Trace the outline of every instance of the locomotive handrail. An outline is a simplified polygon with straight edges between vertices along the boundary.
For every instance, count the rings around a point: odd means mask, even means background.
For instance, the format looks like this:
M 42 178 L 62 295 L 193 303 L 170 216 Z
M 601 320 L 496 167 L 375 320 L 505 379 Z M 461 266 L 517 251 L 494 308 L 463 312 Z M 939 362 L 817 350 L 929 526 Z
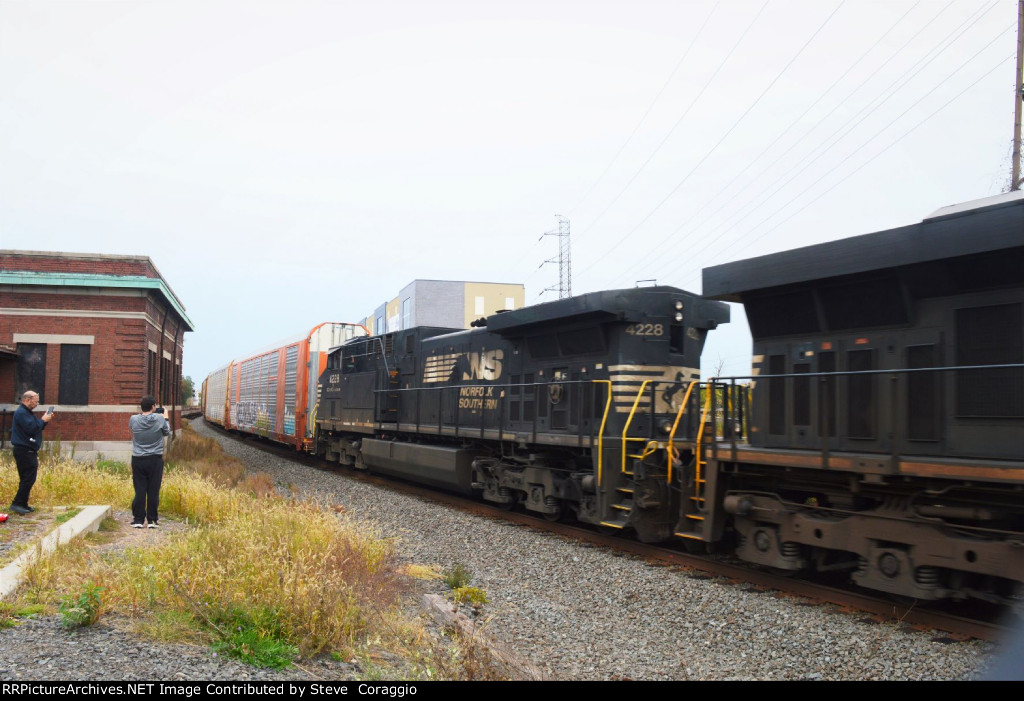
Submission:
M 952 366 L 944 366 L 921 368 L 897 368 L 855 371 L 839 371 L 807 373 L 760 374 L 756 375 L 713 377 L 708 380 L 708 384 L 712 383 L 739 380 L 749 380 L 822 377 L 893 374 L 935 372 L 946 372 L 970 370 L 1017 369 L 1024 369 L 1024 363 L 1004 363 L 1004 364 Z
M 846 440 L 866 438 L 877 442 L 872 452 L 888 453 L 892 472 L 898 471 L 902 453 L 917 443 L 908 441 L 928 440 L 939 441 L 941 437 L 926 439 L 915 438 L 907 435 L 907 409 L 901 410 L 899 403 L 906 396 L 908 377 L 935 372 L 938 383 L 933 391 L 947 391 L 949 386 L 944 376 L 962 371 L 969 373 L 999 370 L 1024 370 L 1024 363 L 1000 363 L 983 365 L 949 365 L 914 368 L 879 368 L 867 370 L 841 370 L 826 372 L 782 373 L 710 378 L 709 386 L 721 382 L 725 392 L 737 390 L 737 381 L 784 380 L 788 381 L 817 379 L 813 386 L 817 388 L 811 396 L 816 399 L 818 409 L 816 419 L 822 467 L 828 469 L 832 450 Z M 846 387 L 829 379 L 840 377 L 871 377 L 886 376 L 891 379 L 890 388 L 878 395 L 878 400 L 883 402 L 887 396 L 890 407 L 885 414 L 888 418 L 884 425 L 872 425 L 873 436 L 849 436 L 837 423 L 836 406 L 841 407 Z M 745 393 L 732 407 L 731 395 L 723 398 L 727 405 L 723 414 L 724 430 L 731 432 L 733 460 L 737 458 L 737 453 L 734 409 L 743 410 L 750 396 Z M 716 436 L 711 448 L 713 458 L 718 456 L 718 441 L 716 420 Z M 1020 386 L 1015 382 L 1001 385 L 1011 391 Z M 793 388 L 784 389 L 785 396 L 789 396 Z M 712 409 L 713 415 L 718 416 L 717 409 Z
M 672 426 L 667 444 L 668 446 L 668 460 L 667 483 L 671 483 L 672 477 L 672 469 L 674 445 L 674 437 L 690 399 L 694 386 L 700 383 L 696 381 L 691 381 L 685 393 L 679 410 Z
M 415 392 L 417 397 L 415 426 L 418 432 L 420 426 L 419 409 L 419 393 L 423 391 L 434 392 L 440 392 L 441 401 L 439 405 L 438 416 L 438 432 L 440 433 L 444 422 L 443 418 L 444 398 L 448 393 L 467 388 L 489 388 L 496 389 L 549 387 L 553 384 L 568 385 L 581 385 L 596 383 L 610 383 L 610 380 L 559 380 L 555 382 L 509 383 L 440 384 L 434 387 L 420 387 L 373 389 L 376 406 L 377 395 L 384 393 L 393 394 Z M 497 396 L 499 412 L 499 421 L 496 429 L 503 434 L 505 429 L 504 401 L 508 396 L 503 392 Z M 534 443 L 536 441 L 538 412 L 535 412 L 532 420 L 533 426 L 531 431 Z M 460 435 L 457 430 L 461 427 L 459 412 L 456 401 L 455 422 L 456 435 Z M 578 432 L 578 439 L 582 446 L 582 428 Z M 400 414 L 395 419 L 394 423 L 401 425 Z M 480 431 L 487 427 L 482 423 Z M 606 406 L 606 419 L 608 410 Z M 609 398 L 611 394 L 609 389 Z M 597 418 L 592 416 L 588 418 Z
M 627 446 L 629 440 L 647 440 L 640 438 L 635 438 L 631 439 L 627 437 L 628 431 L 639 403 L 647 387 L 651 380 L 644 380 L 639 391 L 627 418 L 625 422 L 622 434 L 621 451 L 621 460 L 622 464 L 621 469 L 621 473 L 627 473 Z
M 602 483 L 603 440 L 604 432 L 605 427 L 612 403 L 612 380 L 592 380 L 593 383 L 600 383 L 607 384 L 607 399 L 598 436 L 598 457 L 597 482 L 599 488 Z
M 698 428 L 695 447 L 695 455 L 694 464 L 695 468 L 694 479 L 694 495 L 699 508 L 703 506 L 699 503 L 702 501 L 701 491 L 702 477 L 702 441 L 708 415 L 711 410 L 712 401 L 715 395 L 715 384 L 713 380 L 706 383 L 707 396 L 706 396 L 704 409 L 702 413 Z

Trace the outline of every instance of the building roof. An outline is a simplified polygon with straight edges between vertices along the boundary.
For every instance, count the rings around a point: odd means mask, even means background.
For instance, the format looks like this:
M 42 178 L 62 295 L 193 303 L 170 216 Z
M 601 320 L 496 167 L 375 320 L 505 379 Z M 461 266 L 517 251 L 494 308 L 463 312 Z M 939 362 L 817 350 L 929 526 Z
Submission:
M 0 270 L 0 285 L 25 285 L 40 286 L 144 289 L 152 290 L 164 298 L 166 302 L 180 317 L 190 331 L 194 331 L 194 325 L 186 313 L 184 306 L 164 279 L 150 258 L 145 256 L 125 256 L 101 254 L 50 252 L 10 250 L 0 250 L 0 254 L 5 256 L 67 259 L 71 261 L 92 260 L 108 262 L 126 261 L 147 264 L 157 277 L 138 275 L 119 275 L 103 273 L 9 270 Z
M 703 295 L 715 299 L 740 302 L 743 294 L 758 290 L 939 260 L 1020 247 L 1024 242 L 1024 192 L 1007 194 L 943 208 L 916 224 L 710 267 L 703 270 Z

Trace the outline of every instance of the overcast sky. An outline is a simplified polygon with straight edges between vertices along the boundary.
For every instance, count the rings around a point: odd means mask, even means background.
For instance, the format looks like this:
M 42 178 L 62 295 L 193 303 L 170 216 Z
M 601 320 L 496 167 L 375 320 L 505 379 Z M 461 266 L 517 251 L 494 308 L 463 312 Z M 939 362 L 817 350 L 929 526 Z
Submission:
M 552 0 L 394 1 L 0 1 L 0 248 L 149 255 L 182 301 L 197 330 L 186 336 L 184 372 L 198 381 L 225 362 L 324 321 L 359 321 L 414 278 L 525 282 L 528 302 L 557 298 L 558 266 L 541 264 L 557 251 L 555 215 L 571 218 L 574 293 L 624 287 L 649 279 L 700 293 L 701 267 L 911 223 L 948 204 L 998 194 L 1009 184 L 1017 0 L 753 1 Z M 703 361 L 735 373 L 749 372 L 749 335 L 737 309 L 738 322 L 716 333 Z

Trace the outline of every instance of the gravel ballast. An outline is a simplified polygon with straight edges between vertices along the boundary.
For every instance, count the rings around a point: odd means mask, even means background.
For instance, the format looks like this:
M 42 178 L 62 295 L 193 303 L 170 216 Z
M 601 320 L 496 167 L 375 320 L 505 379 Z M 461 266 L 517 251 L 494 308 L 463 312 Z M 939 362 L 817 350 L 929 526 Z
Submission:
M 473 573 L 473 585 L 485 590 L 489 599 L 478 620 L 487 636 L 555 680 L 635 679 L 640 680 L 942 680 L 977 678 L 991 659 L 993 645 L 981 641 L 951 642 L 939 632 L 913 630 L 896 621 L 876 623 L 862 614 L 842 612 L 724 580 L 691 575 L 518 526 L 476 516 L 346 478 L 334 471 L 312 468 L 258 449 L 251 441 L 228 437 L 196 420 L 191 425 L 202 435 L 215 437 L 230 454 L 243 460 L 251 471 L 268 473 L 280 491 L 343 507 L 348 516 L 373 521 L 384 537 L 393 537 L 402 561 L 448 567 L 461 562 Z M 0 632 L 0 679 L 290 679 L 352 675 L 348 665 L 266 672 L 212 656 L 210 650 L 182 645 L 164 645 L 101 626 L 74 633 L 65 632 L 53 620 L 43 619 Z

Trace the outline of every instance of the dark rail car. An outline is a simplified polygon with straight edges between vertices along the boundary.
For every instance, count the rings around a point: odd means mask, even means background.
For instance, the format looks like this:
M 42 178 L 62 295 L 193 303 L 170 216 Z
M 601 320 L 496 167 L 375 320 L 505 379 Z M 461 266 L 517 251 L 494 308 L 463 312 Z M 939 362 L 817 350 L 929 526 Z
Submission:
M 713 543 L 731 535 L 741 558 L 786 570 L 845 569 L 863 586 L 926 599 L 971 595 L 1002 600 L 1024 577 L 1024 199 L 1012 195 L 943 210 L 915 225 L 705 269 L 704 292 L 715 299 L 743 302 L 755 342 L 748 443 L 718 443 L 708 449 L 703 520 L 692 522 L 691 536 Z

